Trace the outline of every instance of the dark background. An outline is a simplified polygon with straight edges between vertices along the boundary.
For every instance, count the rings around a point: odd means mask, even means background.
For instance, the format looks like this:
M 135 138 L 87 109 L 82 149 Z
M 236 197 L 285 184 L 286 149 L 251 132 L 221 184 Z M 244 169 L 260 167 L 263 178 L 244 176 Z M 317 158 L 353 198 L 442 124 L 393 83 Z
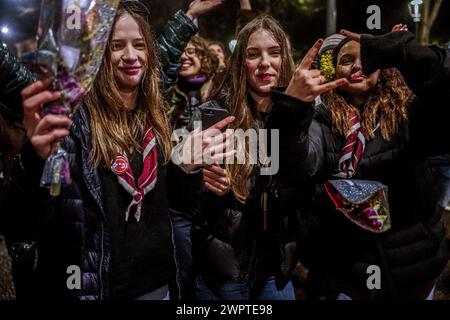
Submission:
M 267 10 L 279 20 L 291 36 L 294 47 L 299 57 L 316 39 L 325 35 L 325 8 L 326 0 L 251 0 L 255 10 Z M 369 16 L 366 12 L 368 6 L 374 4 L 380 6 L 381 10 L 382 28 L 381 32 L 387 32 L 395 23 L 408 23 L 410 31 L 414 31 L 414 26 L 407 7 L 409 0 L 391 0 L 387 1 L 367 0 L 337 0 L 337 24 L 338 30 L 343 27 L 359 32 L 370 32 L 366 28 L 366 21 Z M 7 44 L 14 49 L 14 43 L 34 37 L 39 14 L 40 0 L 0 0 L 0 28 L 7 24 L 11 32 L 6 35 L 0 35 Z M 225 0 L 223 6 L 215 11 L 200 18 L 200 35 L 210 39 L 218 39 L 227 42 L 233 38 L 235 26 L 235 20 L 239 4 L 239 0 Z M 158 33 L 170 17 L 179 9 L 186 10 L 191 0 L 141 0 L 150 7 L 152 15 L 152 22 L 155 32 Z M 443 44 L 450 41 L 450 1 L 445 0 L 431 33 L 431 42 Z

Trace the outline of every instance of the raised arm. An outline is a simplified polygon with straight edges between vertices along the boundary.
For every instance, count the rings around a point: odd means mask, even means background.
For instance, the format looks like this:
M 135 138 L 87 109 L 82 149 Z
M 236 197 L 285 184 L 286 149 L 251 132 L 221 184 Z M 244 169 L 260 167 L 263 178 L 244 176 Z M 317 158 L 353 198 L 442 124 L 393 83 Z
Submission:
M 35 79 L 33 73 L 27 69 L 24 65 L 17 60 L 4 43 L 0 39 L 0 113 L 17 120 L 21 120 L 23 115 L 21 92 L 21 90 L 32 83 Z
M 194 22 L 198 17 L 216 8 L 223 3 L 223 0 L 196 0 L 191 3 L 187 12 L 179 11 L 169 20 L 158 39 L 158 51 L 160 63 L 161 64 L 164 88 L 167 89 L 171 87 L 177 80 L 178 71 L 180 66 L 180 57 L 187 44 L 190 40 L 198 31 L 198 29 Z
M 379 69 L 390 68 L 397 68 L 402 74 L 409 86 L 419 98 L 439 97 L 450 98 L 450 59 L 447 54 L 446 50 L 437 46 L 425 46 L 418 43 L 413 34 L 407 31 L 401 31 L 388 33 L 380 36 L 376 36 L 364 34 L 362 35 L 343 30 L 343 34 L 361 43 L 361 55 L 364 73 L 369 74 Z

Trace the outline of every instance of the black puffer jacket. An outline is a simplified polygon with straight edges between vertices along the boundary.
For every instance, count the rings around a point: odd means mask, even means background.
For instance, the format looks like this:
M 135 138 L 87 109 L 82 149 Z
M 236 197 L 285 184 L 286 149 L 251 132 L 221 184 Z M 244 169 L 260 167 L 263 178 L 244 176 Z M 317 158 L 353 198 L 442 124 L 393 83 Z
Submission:
M 193 252 L 199 273 L 205 280 L 212 279 L 216 282 L 231 280 L 249 284 L 259 284 L 270 276 L 276 276 L 277 287 L 283 288 L 287 281 L 289 275 L 297 261 L 296 245 L 299 225 L 295 206 L 298 193 L 297 182 L 299 163 L 306 161 L 307 145 L 307 131 L 313 115 L 312 106 L 286 97 L 279 91 L 272 91 L 273 107 L 265 122 L 267 129 L 279 129 L 280 136 L 279 145 L 279 171 L 274 176 L 259 175 L 259 169 L 255 169 L 249 180 L 252 186 L 250 195 L 244 204 L 238 202 L 231 191 L 222 197 L 206 190 L 201 193 L 197 208 L 194 212 L 193 231 Z M 267 228 L 264 232 L 264 215 L 261 203 L 263 192 L 268 194 Z
M 313 177 L 317 186 L 315 194 L 316 206 L 314 214 L 319 217 L 320 227 L 312 232 L 308 242 L 303 245 L 303 256 L 307 264 L 316 271 L 321 270 L 336 283 L 346 283 L 346 287 L 336 290 L 366 290 L 367 270 L 368 265 L 379 265 L 382 272 L 382 291 L 390 297 L 402 291 L 413 290 L 437 278 L 444 268 L 448 259 L 448 248 L 441 216 L 443 211 L 438 202 L 443 190 L 438 190 L 432 168 L 438 160 L 441 165 L 444 158 L 450 164 L 450 141 L 448 134 L 450 87 L 450 59 L 442 49 L 435 47 L 423 47 L 418 44 L 411 33 L 399 32 L 376 37 L 364 35 L 361 40 L 361 51 L 364 74 L 369 74 L 380 68 L 395 67 L 399 69 L 410 87 L 416 95 L 409 106 L 409 120 L 389 142 L 383 141 L 379 128 L 375 133 L 375 138 L 367 142 L 354 179 L 377 180 L 388 186 L 392 229 L 382 234 L 372 234 L 354 225 L 342 215 L 333 210 L 332 205 L 323 192 L 322 185 L 325 180 L 334 179 L 345 138 L 333 133 L 330 113 L 324 105 L 319 105 L 309 132 L 310 144 L 308 174 Z
M 21 90 L 33 82 L 35 79 L 34 75 L 22 64 L 18 62 L 14 55 L 12 54 L 4 43 L 0 40 L 0 113 L 12 119 L 19 120 L 22 118 L 22 99 L 20 95 Z
M 60 299 L 78 299 L 87 300 L 108 298 L 109 273 L 111 261 L 111 241 L 109 227 L 108 214 L 104 207 L 105 199 L 98 170 L 93 163 L 91 156 L 91 133 L 89 115 L 82 105 L 73 116 L 73 124 L 70 130 L 70 136 L 63 140 L 63 147 L 67 151 L 69 158 L 72 183 L 63 186 L 60 196 L 52 198 L 48 194 L 48 190 L 39 189 L 39 183 L 44 163 L 36 154 L 30 143 L 26 144 L 23 151 L 23 161 L 28 182 L 33 184 L 34 192 L 40 192 L 34 214 L 40 213 L 39 223 L 38 254 L 38 266 L 37 270 L 43 296 L 51 296 Z M 166 213 L 166 221 L 154 220 L 155 224 L 169 224 L 168 207 L 165 177 L 166 166 L 158 159 L 157 182 L 154 189 L 147 198 L 151 199 L 148 205 L 149 212 Z M 81 289 L 68 290 L 66 284 L 68 276 L 67 268 L 72 265 L 81 267 Z M 161 218 L 164 214 L 156 215 Z
M 198 29 L 196 26 L 184 12 L 180 10 L 174 15 L 165 27 L 158 39 L 158 55 L 163 73 L 163 79 L 164 87 L 166 90 L 176 83 L 180 64 L 180 58 L 184 49 L 191 38 L 193 36 L 197 33 Z

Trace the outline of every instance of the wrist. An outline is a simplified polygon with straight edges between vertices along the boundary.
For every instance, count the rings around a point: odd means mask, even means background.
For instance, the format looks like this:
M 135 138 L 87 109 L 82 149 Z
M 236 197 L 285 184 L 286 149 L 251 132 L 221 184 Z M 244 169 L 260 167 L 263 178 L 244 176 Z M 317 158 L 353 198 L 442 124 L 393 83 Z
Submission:
M 194 21 L 197 17 L 197 16 L 193 14 L 189 9 L 186 13 L 186 14 L 190 20 Z
M 180 166 L 182 170 L 189 174 L 196 173 L 198 172 L 202 169 L 202 165 L 190 164 L 183 164 L 183 162 Z

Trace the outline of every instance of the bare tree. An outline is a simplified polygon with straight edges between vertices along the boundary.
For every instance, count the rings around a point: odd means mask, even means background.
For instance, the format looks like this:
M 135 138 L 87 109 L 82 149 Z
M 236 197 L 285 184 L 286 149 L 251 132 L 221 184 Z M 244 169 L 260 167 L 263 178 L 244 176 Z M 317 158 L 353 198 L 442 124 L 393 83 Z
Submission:
M 436 19 L 443 1 L 444 0 L 424 0 L 422 10 L 422 22 L 419 31 L 419 39 L 420 43 L 424 44 L 428 44 L 430 41 L 430 33 L 433 25 Z

